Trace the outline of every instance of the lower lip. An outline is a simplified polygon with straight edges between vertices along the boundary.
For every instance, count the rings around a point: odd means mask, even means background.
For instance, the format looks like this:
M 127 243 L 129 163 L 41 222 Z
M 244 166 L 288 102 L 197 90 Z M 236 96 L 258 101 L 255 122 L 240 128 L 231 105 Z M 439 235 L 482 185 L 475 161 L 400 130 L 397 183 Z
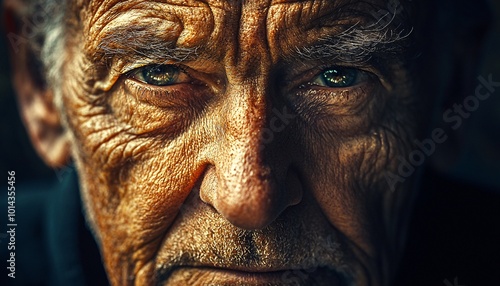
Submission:
M 254 285 L 317 285 L 340 286 L 341 284 L 338 277 L 334 271 L 328 271 L 322 267 L 314 270 L 290 270 L 270 272 L 250 272 L 217 268 L 199 267 L 184 267 L 179 268 L 172 272 L 168 279 L 161 285 L 215 285 L 219 286 L 228 285 L 243 285 L 247 286 Z

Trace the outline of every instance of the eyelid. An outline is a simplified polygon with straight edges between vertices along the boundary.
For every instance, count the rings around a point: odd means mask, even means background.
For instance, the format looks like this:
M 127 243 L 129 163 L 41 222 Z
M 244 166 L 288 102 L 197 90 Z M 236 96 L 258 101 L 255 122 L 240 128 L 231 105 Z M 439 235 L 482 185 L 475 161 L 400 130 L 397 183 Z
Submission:
M 327 70 L 333 68 L 346 68 L 355 69 L 368 74 L 373 74 L 373 78 L 380 79 L 380 73 L 374 69 L 374 67 L 367 65 L 354 65 L 347 63 L 334 63 L 331 62 L 327 63 L 319 63 L 311 68 L 311 63 L 308 63 L 306 66 L 302 65 L 302 68 L 294 68 L 293 74 L 286 76 L 283 82 L 283 92 L 291 92 L 295 89 L 300 88 L 306 88 L 311 86 L 310 83 L 317 77 Z
M 358 116 L 363 109 L 377 96 L 381 86 L 368 81 L 366 84 L 344 88 L 330 88 L 318 87 L 298 89 L 288 95 L 292 105 L 298 108 L 298 113 L 309 120 L 334 117 L 339 116 Z
M 382 84 L 378 76 L 364 69 L 356 68 L 361 75 L 355 84 L 343 87 L 332 87 L 315 84 L 313 82 L 326 71 L 333 68 L 344 68 L 344 66 L 334 66 L 330 65 L 325 68 L 321 67 L 311 70 L 301 77 L 300 85 L 295 85 L 286 94 L 292 105 L 297 106 L 307 106 L 308 108 L 302 111 L 308 119 L 313 114 L 324 114 L 316 118 L 324 116 L 329 116 L 354 115 L 366 105 L 374 95 L 375 90 L 381 91 Z
M 163 65 L 176 66 L 180 68 L 182 68 L 182 67 L 179 63 L 171 61 L 157 62 L 159 61 L 145 59 L 144 60 L 124 63 L 120 67 L 120 73 L 122 74 L 126 74 L 130 73 L 135 70 L 137 70 L 150 66 L 159 65 Z
M 118 80 L 124 78 L 126 79 L 130 78 L 130 74 L 135 70 L 138 70 L 149 65 L 158 64 L 157 62 L 150 60 L 145 59 L 144 61 L 134 61 L 132 62 L 122 58 L 121 58 L 108 66 L 101 66 L 100 68 L 107 71 L 105 76 L 96 81 L 93 87 L 93 93 L 105 92 L 111 90 L 114 85 L 120 81 Z M 173 64 L 165 62 L 162 64 Z
M 161 87 L 165 88 L 166 87 L 189 82 L 193 79 L 191 77 L 184 67 L 174 64 L 150 64 L 148 65 L 140 66 L 140 67 L 133 69 L 126 73 L 124 74 L 129 78 L 135 80 L 141 83 L 142 84 L 147 85 L 154 86 L 158 88 Z M 148 84 L 144 79 L 136 78 L 138 77 L 142 77 L 142 76 L 141 72 L 146 68 L 150 68 L 156 66 L 171 66 L 177 68 L 179 72 L 179 77 L 177 80 L 177 82 L 170 85 L 166 85 L 162 86 L 158 85 L 154 85 Z
M 313 77 L 307 84 L 309 86 L 332 89 L 344 89 L 342 90 L 353 88 L 360 85 L 363 81 L 366 81 L 371 78 L 370 74 L 364 70 L 348 67 L 337 66 L 333 66 L 322 70 Z M 332 87 L 316 83 L 321 77 L 324 74 L 328 71 L 335 69 L 346 69 L 355 70 L 357 73 L 355 83 L 345 87 Z
M 202 108 L 200 107 L 211 98 L 212 93 L 207 89 L 205 85 L 197 83 L 197 80 L 189 78 L 187 74 L 184 76 L 188 77 L 189 81 L 184 81 L 169 85 L 153 85 L 139 80 L 132 77 L 123 79 L 124 87 L 127 93 L 133 94 L 138 101 L 162 108 Z M 136 72 L 140 72 L 140 67 L 138 71 L 132 70 L 132 75 Z

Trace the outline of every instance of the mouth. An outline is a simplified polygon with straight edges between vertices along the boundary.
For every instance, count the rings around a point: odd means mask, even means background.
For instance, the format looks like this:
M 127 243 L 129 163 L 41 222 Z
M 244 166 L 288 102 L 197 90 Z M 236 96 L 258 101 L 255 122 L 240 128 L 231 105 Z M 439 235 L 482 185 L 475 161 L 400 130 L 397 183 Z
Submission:
M 319 267 L 311 269 L 292 269 L 272 271 L 258 270 L 251 270 L 224 268 L 200 266 L 178 266 L 165 273 L 160 276 L 158 285 L 168 286 L 167 285 L 235 285 L 255 286 L 260 285 L 318 285 L 341 286 L 346 285 L 340 275 L 334 270 L 324 267 Z

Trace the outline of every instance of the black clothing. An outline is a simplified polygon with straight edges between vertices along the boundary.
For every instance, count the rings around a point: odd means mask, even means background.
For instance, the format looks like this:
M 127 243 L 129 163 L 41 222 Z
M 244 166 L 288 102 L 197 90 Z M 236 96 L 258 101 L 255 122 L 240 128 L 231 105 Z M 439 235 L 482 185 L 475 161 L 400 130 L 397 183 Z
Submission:
M 14 279 L 7 276 L 8 271 L 4 266 L 0 280 L 0 285 L 58 286 L 108 285 L 96 243 L 85 223 L 81 207 L 77 177 L 73 168 L 69 168 L 67 172 L 60 176 L 61 181 L 57 180 L 51 184 L 16 185 L 16 274 Z M 3 263 L 7 266 L 6 259 L 10 253 L 2 240 L 0 251 Z M 1 202 L 7 201 L 3 196 Z

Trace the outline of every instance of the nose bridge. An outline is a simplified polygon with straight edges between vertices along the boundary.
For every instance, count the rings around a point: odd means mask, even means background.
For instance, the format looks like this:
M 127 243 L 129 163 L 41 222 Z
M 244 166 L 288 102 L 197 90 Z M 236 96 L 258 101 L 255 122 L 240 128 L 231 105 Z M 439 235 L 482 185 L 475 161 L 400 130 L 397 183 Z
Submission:
M 288 177 L 292 177 L 288 171 L 290 162 L 277 159 L 264 158 L 263 137 L 271 111 L 272 93 L 271 73 L 272 67 L 270 52 L 267 47 L 266 30 L 267 5 L 265 0 L 243 1 L 238 28 L 232 31 L 239 31 L 231 37 L 237 44 L 227 52 L 224 62 L 226 77 L 226 87 L 221 97 L 223 101 L 219 121 L 223 127 L 222 140 L 218 140 L 211 165 L 207 168 L 200 186 L 200 199 L 213 206 L 219 213 L 236 226 L 247 229 L 260 229 L 272 222 L 286 207 L 298 203 L 302 196 L 300 188 L 288 193 L 285 186 Z M 277 142 L 265 142 L 271 144 Z
M 241 6 L 238 25 L 233 31 L 237 31 L 233 37 L 234 47 L 229 49 L 224 60 L 227 85 L 226 94 L 228 113 L 225 122 L 229 135 L 239 139 L 243 142 L 247 140 L 248 145 L 253 147 L 261 137 L 260 132 L 265 123 L 267 111 L 270 103 L 268 90 L 272 66 L 270 52 L 267 46 L 267 33 L 266 22 L 269 0 L 243 0 Z
M 226 90 L 225 95 L 224 120 L 223 124 L 229 137 L 235 140 L 249 145 L 258 144 L 260 133 L 266 123 L 266 119 L 269 107 L 268 92 L 265 84 L 259 80 L 248 80 L 242 79 L 232 83 L 230 82 Z M 260 76 L 265 77 L 265 75 Z
M 223 216 L 234 225 L 246 229 L 261 229 L 273 221 L 289 206 L 297 204 L 302 200 L 302 190 L 295 174 L 289 170 L 291 162 L 290 158 L 282 156 L 285 150 L 275 145 L 280 143 L 279 139 L 268 143 L 264 137 L 264 131 L 272 129 L 273 119 L 277 119 L 273 114 L 271 103 L 273 89 L 270 83 L 270 69 L 266 68 L 268 63 L 259 64 L 260 69 L 258 74 L 250 76 L 234 71 L 238 68 L 230 65 L 227 69 L 234 72 L 228 77 L 227 86 L 223 95 L 224 100 L 221 109 L 220 124 L 224 130 L 222 138 L 218 141 L 215 154 L 212 161 L 212 165 L 208 167 L 201 184 L 200 191 L 200 196 L 203 201 L 211 205 Z M 270 150 L 278 154 L 270 154 Z M 280 132 L 286 132 L 281 127 Z
M 279 178 L 276 178 L 276 170 L 272 170 L 263 157 L 261 134 L 266 125 L 266 115 L 268 106 L 266 98 L 267 94 L 265 84 L 258 80 L 242 80 L 240 84 L 230 84 L 226 91 L 226 103 L 223 119 L 223 126 L 225 127 L 224 138 L 218 146 L 218 154 L 213 162 L 213 167 L 209 169 L 205 175 L 206 184 L 202 183 L 200 193 L 201 199 L 212 205 L 218 212 L 235 225 L 247 229 L 254 229 L 261 228 L 273 221 L 283 208 L 284 203 L 278 187 Z
M 240 148 L 237 154 L 244 154 L 247 159 L 256 164 L 260 163 L 260 157 L 258 153 L 262 130 L 266 123 L 266 118 L 271 103 L 269 90 L 272 65 L 270 52 L 267 46 L 267 33 L 266 22 L 269 0 L 242 0 L 238 27 L 233 31 L 237 31 L 232 37 L 235 44 L 233 49 L 229 49 L 224 60 L 225 62 L 226 85 L 225 100 L 226 110 L 224 124 L 226 128 L 227 135 L 233 139 L 233 147 Z
M 262 136 L 267 124 L 270 107 L 269 69 L 265 68 L 267 64 L 261 62 L 257 73 L 253 75 L 243 72 L 244 68 L 236 66 L 227 67 L 231 74 L 227 79 L 227 86 L 225 90 L 222 112 L 223 140 L 219 140 L 218 149 L 213 161 L 213 166 L 208 169 L 202 182 L 200 190 L 200 196 L 202 200 L 211 205 L 222 215 L 236 226 L 247 229 L 259 229 L 264 227 L 274 220 L 290 203 L 280 187 L 281 177 L 286 171 L 278 169 L 287 169 L 286 162 L 274 163 L 264 159 Z M 243 61 L 238 61 L 242 66 L 247 64 Z
M 236 84 L 229 87 L 226 92 L 227 100 L 227 105 L 224 119 L 225 133 L 226 139 L 224 144 L 220 145 L 219 153 L 224 160 L 220 160 L 216 166 L 221 187 L 233 194 L 227 196 L 236 196 L 240 198 L 245 197 L 259 196 L 259 194 L 270 194 L 271 186 L 275 181 L 272 177 L 271 170 L 264 161 L 262 150 L 262 131 L 266 126 L 266 116 L 268 108 L 268 104 L 266 99 L 267 93 L 264 83 L 258 83 L 261 81 L 246 81 L 242 84 Z

